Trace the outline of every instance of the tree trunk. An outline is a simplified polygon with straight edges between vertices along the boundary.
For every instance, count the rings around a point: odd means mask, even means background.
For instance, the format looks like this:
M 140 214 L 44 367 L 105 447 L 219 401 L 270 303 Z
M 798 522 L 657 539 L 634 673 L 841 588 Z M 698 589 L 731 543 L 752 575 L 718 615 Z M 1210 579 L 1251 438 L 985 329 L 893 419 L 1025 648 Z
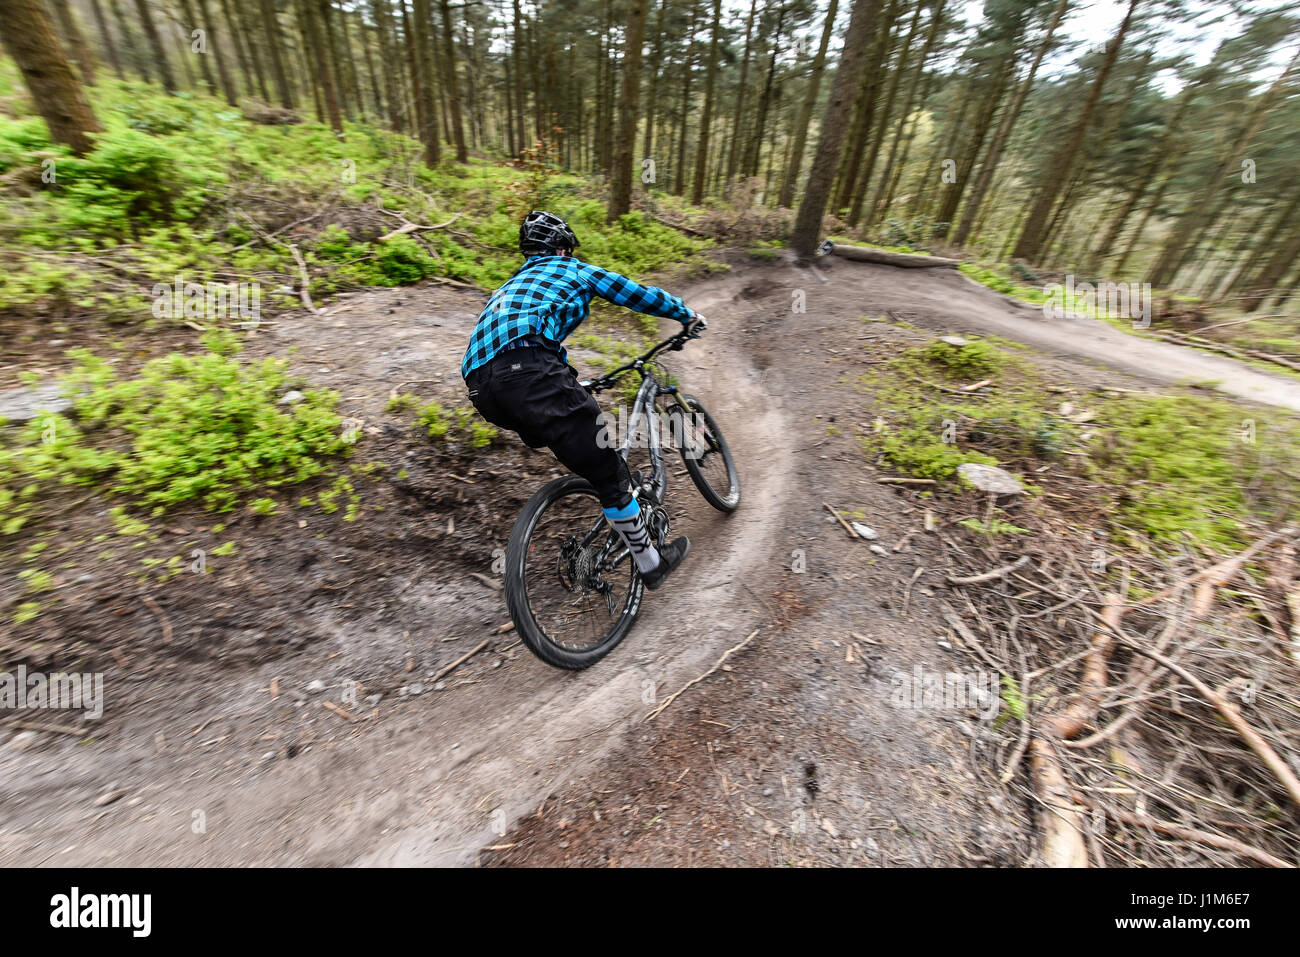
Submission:
M 404 132 L 399 92 L 395 79 L 395 69 L 392 49 L 391 22 L 388 0 L 372 0 L 372 8 L 375 22 L 384 82 L 384 96 L 386 103 L 390 126 L 396 132 Z
M 95 68 L 93 56 L 86 43 L 84 35 L 77 21 L 76 15 L 72 9 L 69 0 L 52 0 L 64 38 L 85 84 L 93 87 L 96 82 Z
M 838 0 L 830 0 L 819 46 L 812 65 L 807 88 L 794 124 L 793 141 L 777 204 L 782 207 L 791 206 L 795 189 L 802 165 L 808 130 L 816 103 L 825 66 L 826 54 L 830 39 L 833 33 L 838 4 Z
M 772 36 L 772 47 L 768 71 L 758 106 L 754 127 L 751 132 L 745 172 L 747 176 L 757 176 L 760 159 L 761 147 L 773 93 L 773 87 L 780 48 L 781 31 L 784 21 L 785 7 L 781 6 L 778 11 L 777 21 Z
M 611 196 L 606 221 L 612 223 L 630 210 L 633 169 L 633 153 L 635 146 L 641 65 L 646 19 L 646 0 L 629 0 L 626 10 L 626 38 L 623 58 L 622 81 L 618 107 L 619 119 L 618 137 L 611 178 Z
M 1021 232 L 1013 253 L 1014 258 L 1036 261 L 1041 248 L 1047 219 L 1060 191 L 1064 187 L 1097 105 L 1106 81 L 1117 59 L 1137 7 L 1142 0 L 1130 0 L 1126 14 L 1115 36 L 1110 43 L 1086 101 L 1073 128 L 1050 164 L 1042 187 Z
M 41 0 L 5 0 L 0 6 L 0 32 L 6 48 L 18 66 L 37 109 L 45 120 L 54 141 L 66 145 L 78 156 L 92 149 L 94 144 L 89 135 L 101 130 L 80 83 L 60 45 L 52 23 Z
M 431 20 L 430 0 L 414 0 L 409 23 L 403 1 L 403 17 L 407 32 L 408 54 L 413 55 L 412 66 L 412 81 L 417 101 L 417 111 L 421 141 L 425 144 L 425 165 L 434 166 L 441 162 L 441 142 L 436 100 L 434 96 L 431 45 L 428 30 Z
M 966 243 L 977 215 L 992 183 L 1004 150 L 1035 80 L 1037 72 L 1068 7 L 1069 0 L 1059 0 L 1045 34 L 1036 51 L 1035 56 L 1025 77 L 1018 87 L 1011 103 L 1005 112 L 965 207 L 957 231 L 952 240 L 954 245 L 961 246 Z
M 344 135 L 344 131 L 337 86 L 331 63 L 326 39 L 323 34 L 322 27 L 328 15 L 329 0 L 300 0 L 303 23 L 321 88 L 325 111 L 331 127 L 341 139 Z
M 691 201 L 696 205 L 701 205 L 704 196 L 710 133 L 710 127 L 712 122 L 718 58 L 719 35 L 721 28 L 721 0 L 714 0 L 713 22 L 706 79 L 704 104 L 702 110 Z
M 444 85 L 449 101 L 451 129 L 458 162 L 465 164 L 468 160 L 467 149 L 463 126 L 461 101 L 456 73 L 456 56 L 454 48 L 453 24 L 448 0 L 439 0 L 442 23 L 444 53 L 442 58 L 443 62 Z
M 210 16 L 210 5 L 208 0 L 197 0 L 203 27 L 207 32 L 208 49 L 216 63 L 223 92 L 229 105 L 236 106 L 237 102 L 236 92 L 228 71 L 224 52 L 218 39 L 215 20 Z
M 658 64 L 662 63 L 665 15 L 669 0 L 660 0 L 656 17 L 654 51 L 651 58 L 655 69 L 650 70 L 651 83 L 646 103 L 646 125 L 643 156 L 647 158 L 653 158 L 653 146 L 656 116 L 658 112 L 658 95 L 660 72 Z
M 737 90 L 731 140 L 726 167 L 726 177 L 724 188 L 729 185 L 736 173 L 738 167 L 740 144 L 743 140 L 744 114 L 748 83 L 748 75 L 751 51 L 752 31 L 758 0 L 752 0 L 746 24 L 745 44 Z
M 284 61 L 284 40 L 273 0 L 259 0 L 259 7 L 262 16 L 263 28 L 280 105 L 286 109 L 295 109 L 295 103 Z
M 1230 140 L 1230 147 L 1216 171 L 1194 198 L 1176 224 L 1150 273 L 1148 281 L 1156 288 L 1168 284 L 1183 261 L 1184 250 L 1189 239 L 1195 236 L 1198 241 L 1208 223 L 1218 211 L 1218 206 L 1213 201 L 1229 178 L 1240 171 L 1240 161 L 1266 116 L 1278 105 L 1300 59 L 1298 52 L 1267 91 L 1257 98 L 1246 118 Z
M 881 0 L 854 0 L 854 5 L 840 60 L 833 83 L 809 177 L 796 217 L 791 239 L 792 247 L 801 258 L 808 259 L 814 254 L 821 233 L 822 221 L 829 198 L 832 179 L 839 161 L 848 111 L 852 108 L 853 95 L 858 88 L 866 53 L 867 42 L 872 33 Z
M 937 0 L 923 49 L 909 80 L 908 89 L 881 179 L 868 216 L 868 221 L 874 223 L 884 216 L 892 202 L 894 189 L 906 160 L 906 151 L 900 160 L 898 153 L 913 107 L 925 66 L 929 60 L 941 30 L 945 0 Z M 907 141 L 909 147 L 917 125 L 914 119 Z
M 122 62 L 117 45 L 111 31 L 100 0 L 90 0 L 92 11 L 97 27 L 107 49 L 110 62 L 118 79 L 124 79 L 125 75 Z
M 686 179 L 686 158 L 687 134 L 691 91 L 694 68 L 697 29 L 700 0 L 693 0 L 691 7 L 691 16 L 689 33 L 690 39 L 684 64 L 684 75 L 681 99 L 681 113 L 677 138 L 677 155 L 674 167 L 674 194 L 680 195 L 684 194 Z
M 871 138 L 865 168 L 859 177 L 849 207 L 849 222 L 855 224 L 859 221 L 866 195 L 889 120 L 892 116 L 897 92 L 919 24 L 922 7 L 919 1 L 901 49 L 896 60 L 885 95 L 875 133 Z

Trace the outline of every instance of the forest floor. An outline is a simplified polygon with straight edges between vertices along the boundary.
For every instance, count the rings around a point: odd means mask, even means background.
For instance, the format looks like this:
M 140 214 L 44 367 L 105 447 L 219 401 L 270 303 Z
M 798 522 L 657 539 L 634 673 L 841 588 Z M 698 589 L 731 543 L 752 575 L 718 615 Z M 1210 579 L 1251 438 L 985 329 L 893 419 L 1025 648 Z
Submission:
M 1048 320 L 954 273 L 839 262 L 813 269 L 726 253 L 731 271 L 675 289 L 711 320 L 707 335 L 674 358 L 674 371 L 717 417 L 737 458 L 744 499 L 734 516 L 715 514 L 678 473 L 667 500 L 693 551 L 668 588 L 648 596 L 633 632 L 609 658 L 583 673 L 561 673 L 536 661 L 503 626 L 508 620 L 492 564 L 521 505 L 558 467 L 511 439 L 479 452 L 439 450 L 383 408 L 393 390 L 460 403 L 458 364 L 484 294 L 430 284 L 349 295 L 316 316 L 282 316 L 245 347 L 248 356 L 291 355 L 293 370 L 342 394 L 341 412 L 364 423 L 354 460 L 391 466 L 354 479 L 363 504 L 361 520 L 297 511 L 231 518 L 220 531 L 200 509 L 169 514 L 156 548 L 185 552 L 191 543 L 238 542 L 234 554 L 209 558 L 209 573 L 150 586 L 146 600 L 105 569 L 67 583 L 33 666 L 85 661 L 105 673 L 106 713 L 96 724 L 18 735 L 0 721 L 0 865 L 730 864 L 1019 865 L 1035 862 L 1038 833 L 1027 788 L 990 786 L 974 766 L 975 712 L 901 708 L 890 702 L 894 676 L 956 666 L 947 628 L 933 535 L 891 549 L 920 528 L 925 510 L 914 491 L 879 482 L 854 433 L 869 427 L 857 378 L 885 357 L 939 333 L 992 333 L 1034 347 L 1027 355 L 1068 395 L 1215 380 L 1229 394 L 1300 411 L 1300 383 L 1169 345 L 1131 338 L 1092 320 Z M 846 535 L 825 502 L 874 527 L 885 556 Z M 87 501 L 68 513 L 68 526 L 104 524 L 105 501 Z M 650 720 L 646 715 L 748 638 L 748 644 Z M 792 292 L 802 289 L 808 311 L 792 314 Z

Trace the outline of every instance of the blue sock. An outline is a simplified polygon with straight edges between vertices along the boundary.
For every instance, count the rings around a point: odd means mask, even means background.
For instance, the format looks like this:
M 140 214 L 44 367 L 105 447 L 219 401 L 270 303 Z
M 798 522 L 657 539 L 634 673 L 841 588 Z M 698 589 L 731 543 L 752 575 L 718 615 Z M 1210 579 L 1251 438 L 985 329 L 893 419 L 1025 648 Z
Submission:
M 604 514 L 628 546 L 639 571 L 643 574 L 654 570 L 660 563 L 659 553 L 651 541 L 647 527 L 637 501 L 633 499 L 628 505 L 621 508 L 603 508 Z

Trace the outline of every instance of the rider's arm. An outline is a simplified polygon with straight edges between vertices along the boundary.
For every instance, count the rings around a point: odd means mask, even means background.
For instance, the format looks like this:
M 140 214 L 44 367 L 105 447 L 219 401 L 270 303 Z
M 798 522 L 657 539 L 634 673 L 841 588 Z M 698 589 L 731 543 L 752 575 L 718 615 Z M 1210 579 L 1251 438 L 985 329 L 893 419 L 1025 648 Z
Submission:
M 647 314 L 688 323 L 696 314 L 678 298 L 657 287 L 641 285 L 617 273 L 584 262 L 582 268 L 593 293 L 610 302 Z

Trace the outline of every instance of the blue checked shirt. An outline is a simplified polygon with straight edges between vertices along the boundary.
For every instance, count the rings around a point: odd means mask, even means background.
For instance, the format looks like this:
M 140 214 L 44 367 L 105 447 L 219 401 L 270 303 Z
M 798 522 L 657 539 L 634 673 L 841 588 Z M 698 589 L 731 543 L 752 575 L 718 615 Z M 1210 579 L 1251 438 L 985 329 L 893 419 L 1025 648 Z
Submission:
M 537 255 L 529 257 L 518 271 L 493 293 L 479 317 L 462 364 L 462 376 L 489 361 L 509 343 L 527 335 L 539 335 L 555 343 L 563 360 L 567 361 L 567 353 L 559 345 L 588 315 L 590 301 L 594 295 L 642 313 L 688 322 L 694 314 L 681 300 L 656 287 L 643 286 L 618 274 L 570 257 Z

